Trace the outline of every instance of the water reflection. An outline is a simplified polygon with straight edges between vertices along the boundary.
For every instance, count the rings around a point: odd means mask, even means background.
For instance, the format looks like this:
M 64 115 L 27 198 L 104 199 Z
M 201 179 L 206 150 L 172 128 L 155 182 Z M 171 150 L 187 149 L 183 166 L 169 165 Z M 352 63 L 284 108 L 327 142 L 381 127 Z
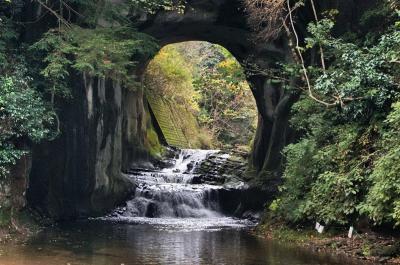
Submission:
M 94 264 L 98 265 L 145 264 L 215 264 L 240 265 L 255 264 L 278 265 L 341 265 L 345 264 L 354 265 L 363 263 L 352 263 L 348 260 L 322 255 L 317 255 L 302 249 L 284 246 L 255 237 L 242 228 L 209 229 L 193 231 L 181 230 L 176 228 L 170 229 L 161 229 L 149 224 L 113 224 L 101 222 L 84 222 L 61 228 L 48 229 L 30 241 L 27 245 L 12 246 L 2 246 L 0 254 L 0 265 L 53 265 L 59 264 L 82 265 Z

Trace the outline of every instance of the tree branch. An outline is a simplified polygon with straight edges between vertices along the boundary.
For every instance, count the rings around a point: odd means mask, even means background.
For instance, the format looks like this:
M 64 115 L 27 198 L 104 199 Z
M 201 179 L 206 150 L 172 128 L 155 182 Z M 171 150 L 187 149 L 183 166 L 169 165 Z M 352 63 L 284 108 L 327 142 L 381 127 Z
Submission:
M 321 60 L 321 65 L 323 69 L 324 73 L 326 70 L 325 61 L 323 48 L 322 47 L 320 43 L 319 45 Z M 314 0 L 310 0 L 313 12 L 315 19 L 315 20 L 318 24 L 319 21 L 317 13 L 314 2 Z
M 296 29 L 295 29 L 293 17 L 290 5 L 290 0 L 287 0 L 287 8 L 288 6 L 290 24 L 295 38 L 296 44 L 295 48 L 297 52 L 303 72 L 304 77 L 308 88 L 308 93 L 309 97 L 318 102 L 328 107 L 337 105 L 338 103 L 337 101 L 330 103 L 319 99 L 313 95 L 311 84 L 308 74 L 307 68 L 306 68 L 304 59 L 301 52 L 299 38 Z
M 66 20 L 59 14 L 40 0 L 34 0 L 51 13 L 63 24 L 69 28 L 71 27 L 71 24 Z

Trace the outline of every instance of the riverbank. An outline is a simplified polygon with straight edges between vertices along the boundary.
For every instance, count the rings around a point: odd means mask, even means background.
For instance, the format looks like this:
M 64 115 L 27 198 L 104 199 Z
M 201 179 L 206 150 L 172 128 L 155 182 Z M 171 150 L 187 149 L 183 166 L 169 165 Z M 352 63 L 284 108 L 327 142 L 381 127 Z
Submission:
M 400 264 L 400 238 L 392 235 L 386 235 L 374 232 L 355 233 L 351 239 L 347 237 L 347 231 L 328 231 L 322 234 L 318 234 L 316 230 L 301 228 L 292 228 L 280 223 L 265 223 L 258 226 L 255 230 L 256 234 L 265 238 L 276 240 L 286 243 L 292 244 L 310 249 L 316 252 L 327 252 L 336 255 L 342 255 L 361 260 L 369 261 L 374 263 L 395 264 Z
M 27 233 L 24 231 L 18 231 L 15 229 L 11 227 L 0 227 L 0 245 L 16 244 L 25 242 L 27 240 L 32 236 L 36 235 L 39 232 L 35 231 L 35 233 L 31 232 Z
M 56 222 L 53 220 L 31 209 L 24 209 L 18 213 L 15 217 L 11 218 L 8 222 L 0 226 L 0 245 L 15 244 L 23 243 L 27 241 L 31 238 L 37 235 L 46 228 L 56 226 Z

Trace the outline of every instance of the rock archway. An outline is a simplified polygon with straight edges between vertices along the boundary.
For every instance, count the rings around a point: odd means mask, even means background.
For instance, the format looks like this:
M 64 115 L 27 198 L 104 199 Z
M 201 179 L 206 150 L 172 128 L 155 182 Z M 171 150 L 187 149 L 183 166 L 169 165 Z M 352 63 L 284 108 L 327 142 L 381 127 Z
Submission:
M 63 103 L 59 114 L 63 133 L 57 140 L 37 146 L 33 149 L 33 160 L 27 197 L 31 206 L 46 212 L 57 218 L 73 218 L 78 216 L 100 213 L 112 207 L 126 196 L 133 186 L 122 173 L 130 167 L 132 162 L 140 160 L 146 162 L 148 155 L 143 147 L 143 140 L 145 136 L 145 123 L 149 116 L 143 92 L 129 90 L 110 80 L 77 74 L 71 78 L 74 100 Z M 160 41 L 161 46 L 177 42 L 196 40 L 219 44 L 229 50 L 244 67 L 249 63 L 265 67 L 280 61 L 290 61 L 287 42 L 282 38 L 270 43 L 252 42 L 251 31 L 246 24 L 246 16 L 239 0 L 202 1 L 192 0 L 187 2 L 185 12 L 166 11 L 151 15 L 137 14 L 139 30 L 155 37 Z M 288 117 L 290 107 L 297 95 L 286 94 L 280 86 L 275 85 L 262 75 L 249 75 L 248 80 L 255 98 L 259 114 L 258 128 L 254 144 L 251 162 L 256 174 L 262 175 L 271 191 L 275 191 L 279 179 L 282 160 L 281 151 L 290 136 L 288 129 Z M 140 79 L 149 58 L 138 66 L 137 75 Z M 36 12 L 33 16 L 40 16 L 40 12 Z
M 255 41 L 246 22 L 246 14 L 241 0 L 207 1 L 192 0 L 188 2 L 184 12 L 177 12 L 165 11 L 148 18 L 139 25 L 140 30 L 159 39 L 161 46 L 173 43 L 192 40 L 205 41 L 218 44 L 228 49 L 245 68 L 249 65 L 256 65 L 262 69 L 273 66 L 278 62 L 286 62 L 291 60 L 287 40 L 282 37 L 270 43 Z M 248 81 L 251 86 L 256 101 L 259 114 L 258 130 L 255 138 L 251 163 L 256 173 L 267 178 L 271 177 L 275 180 L 279 179 L 282 160 L 281 152 L 283 147 L 291 137 L 288 126 L 288 118 L 290 107 L 298 96 L 291 94 L 286 94 L 279 85 L 275 85 L 264 76 L 248 73 Z M 143 72 L 139 70 L 139 75 Z

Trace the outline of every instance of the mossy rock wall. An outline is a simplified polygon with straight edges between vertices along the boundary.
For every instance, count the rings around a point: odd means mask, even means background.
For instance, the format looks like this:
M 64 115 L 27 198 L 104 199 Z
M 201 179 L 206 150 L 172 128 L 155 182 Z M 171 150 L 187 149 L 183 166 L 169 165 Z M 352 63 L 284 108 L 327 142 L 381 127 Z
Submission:
M 182 118 L 187 118 L 179 116 L 187 116 L 187 113 L 181 111 L 177 111 L 171 103 L 159 96 L 151 93 L 147 93 L 146 95 L 149 105 L 158 125 L 161 130 L 163 137 L 168 145 L 180 148 L 188 148 L 192 147 L 187 137 L 184 133 L 185 129 L 182 122 Z

